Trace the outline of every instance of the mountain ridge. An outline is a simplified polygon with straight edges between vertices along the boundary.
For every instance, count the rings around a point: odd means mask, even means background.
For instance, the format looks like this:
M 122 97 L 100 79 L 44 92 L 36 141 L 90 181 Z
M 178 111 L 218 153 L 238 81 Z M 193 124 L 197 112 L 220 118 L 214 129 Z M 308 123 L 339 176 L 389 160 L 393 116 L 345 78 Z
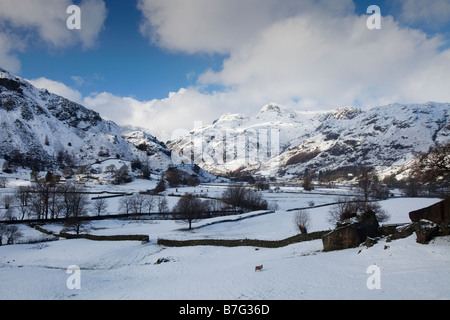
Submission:
M 54 164 L 62 160 L 66 160 L 79 165 L 85 165 L 111 157 L 120 158 L 127 160 L 140 159 L 149 159 L 153 170 L 160 171 L 172 165 L 171 152 L 164 144 L 151 135 L 141 131 L 119 126 L 113 122 L 102 119 L 100 114 L 79 104 L 52 93 L 45 89 L 38 89 L 28 82 L 0 68 L 0 157 L 28 167 Z
M 450 103 L 429 102 L 422 104 L 402 104 L 396 103 L 364 110 L 358 107 L 348 106 L 328 111 L 299 111 L 292 108 L 274 103 L 265 104 L 253 117 L 242 114 L 224 114 L 209 125 L 193 129 L 184 136 L 165 144 L 143 130 L 120 126 L 111 121 L 104 120 L 97 112 L 43 89 L 38 89 L 26 81 L 0 68 L 0 157 L 23 166 L 50 164 L 67 165 L 71 164 L 86 165 L 108 158 L 149 161 L 153 170 L 160 172 L 176 164 L 194 163 L 203 169 L 217 175 L 226 175 L 236 171 L 241 171 L 264 176 L 276 176 L 282 178 L 302 177 L 308 171 L 320 172 L 360 166 L 374 166 L 380 171 L 392 173 L 395 168 L 404 170 L 416 153 L 426 151 L 432 146 L 450 140 Z
M 168 146 L 174 151 L 192 160 L 202 168 L 215 174 L 229 174 L 235 171 L 244 171 L 257 175 L 286 177 L 298 177 L 309 171 L 323 171 L 362 166 L 374 166 L 380 171 L 388 171 L 392 173 L 394 168 L 398 169 L 406 166 L 416 153 L 426 151 L 435 144 L 450 140 L 450 103 L 427 102 L 423 104 L 401 104 L 397 103 L 364 110 L 357 107 L 343 107 L 328 111 L 305 112 L 272 103 L 264 106 L 256 115 L 250 117 L 243 115 L 226 115 L 228 121 L 219 121 L 223 116 L 210 125 L 195 129 L 190 134 L 171 142 Z M 237 117 L 238 121 L 233 121 L 233 117 Z M 221 140 L 216 137 L 227 138 Z

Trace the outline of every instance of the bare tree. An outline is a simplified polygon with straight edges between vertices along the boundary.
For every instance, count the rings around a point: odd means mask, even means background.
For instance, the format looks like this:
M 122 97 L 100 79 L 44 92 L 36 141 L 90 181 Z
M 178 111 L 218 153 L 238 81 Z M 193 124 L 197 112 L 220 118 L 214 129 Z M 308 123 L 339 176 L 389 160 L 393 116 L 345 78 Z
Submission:
M 203 201 L 208 203 L 207 204 L 209 208 L 210 211 L 215 212 L 223 211 L 226 207 L 226 204 L 223 202 L 219 200 L 215 199 L 210 199 L 210 200 Z
M 56 218 L 58 218 L 62 213 L 64 209 L 64 203 L 62 197 L 63 191 L 65 190 L 62 186 L 58 185 L 54 185 L 49 191 L 48 198 L 48 208 L 49 214 L 51 219 Z
M 153 189 L 154 194 L 158 194 L 166 190 L 166 184 L 164 180 L 165 179 L 161 179 L 157 184 L 154 190 Z
M 112 183 L 117 185 L 119 184 L 128 183 L 132 181 L 132 179 L 129 172 L 128 166 L 124 164 L 124 165 L 117 170 L 113 173 L 112 178 Z
M 303 183 L 302 185 L 305 191 L 310 191 L 314 189 L 314 185 L 312 182 L 313 179 L 315 174 L 314 172 L 309 172 L 309 171 L 305 173 L 303 177 Z
M 15 207 L 13 206 L 9 206 L 6 210 L 6 211 L 3 218 L 6 220 L 10 220 L 10 221 L 18 219 L 17 218 L 15 214 Z
M 173 209 L 173 213 L 176 219 L 186 223 L 189 225 L 189 231 L 192 227 L 192 223 L 197 221 L 202 218 L 202 208 L 203 210 L 202 202 L 200 199 L 191 194 L 188 193 L 181 197 Z
M 93 199 L 95 200 L 92 205 L 92 211 L 98 216 L 99 216 L 107 211 L 108 205 L 108 204 L 105 198 L 100 198 L 98 199 Z
M 243 184 L 239 184 L 234 186 L 230 185 L 222 194 L 222 198 L 225 203 L 235 208 L 236 209 L 244 206 L 247 192 L 247 190 Z
M 422 172 L 421 176 L 424 181 L 441 181 L 447 185 L 450 184 L 450 141 L 445 144 L 436 144 L 434 147 L 430 148 L 428 152 L 419 155 L 418 160 L 416 163 L 417 169 L 421 170 Z
M 157 196 L 150 194 L 146 194 L 144 198 L 144 209 L 146 213 L 151 214 L 154 207 L 155 207 L 156 201 L 157 200 L 156 198 Z
M 104 172 L 106 173 L 115 174 L 117 170 L 115 165 L 114 164 L 110 164 L 112 165 L 108 165 L 105 169 Z
M 402 190 L 402 194 L 406 197 L 417 197 L 420 195 L 421 191 L 421 184 L 417 178 L 411 176 L 400 182 L 400 189 Z
M 23 236 L 22 232 L 20 232 L 17 226 L 13 225 L 12 226 L 8 226 L 6 231 L 7 243 L 8 244 L 14 244 L 19 237 Z
M 165 176 L 165 180 L 169 183 L 169 187 L 173 188 L 182 185 L 182 173 L 180 170 L 174 169 L 169 169 Z
M 3 236 L 5 232 L 6 228 L 7 227 L 3 224 L 0 224 L 0 246 L 2 246 L 3 242 L 2 243 L 3 239 Z
M 336 204 L 332 206 L 329 212 L 328 222 L 332 225 L 337 225 L 338 222 L 357 216 L 358 212 L 358 206 L 356 201 L 349 197 L 343 199 L 339 198 L 336 199 Z
M 360 174 L 358 177 L 358 186 L 365 205 L 369 204 L 368 203 L 370 198 L 375 194 L 376 194 L 377 188 L 379 184 L 379 180 L 374 168 L 370 167 L 363 167 Z
M 7 244 L 14 244 L 17 239 L 23 235 L 19 230 L 17 226 L 13 225 L 10 226 L 0 225 L 0 247 L 2 244 L 2 240 L 3 236 L 5 236 L 7 240 Z
M 419 154 L 415 161 L 412 174 L 414 178 L 418 179 L 419 182 L 423 184 L 434 184 L 448 194 L 450 193 L 450 142 L 443 144 L 437 144 L 429 149 L 428 152 Z
M 391 216 L 390 215 L 387 211 L 383 209 L 379 203 L 380 202 L 370 202 L 366 210 L 370 210 L 374 212 L 378 222 L 381 223 L 381 222 L 385 222 L 389 220 Z
M 331 225 L 336 226 L 341 222 L 345 221 L 349 219 L 358 217 L 363 213 L 368 211 L 372 211 L 374 212 L 378 222 L 385 222 L 389 220 L 390 216 L 381 206 L 378 202 L 374 201 L 366 202 L 357 198 L 345 197 L 347 198 L 341 199 L 338 198 L 336 204 L 333 205 L 329 211 L 328 221 Z
M 13 196 L 11 195 L 5 195 L 0 199 L 1 201 L 1 203 L 4 207 L 4 209 L 9 209 L 10 207 L 10 206 L 14 205 L 14 200 L 15 200 Z
M 169 211 L 167 197 L 165 196 L 157 196 L 156 200 L 157 210 L 158 208 L 158 213 L 163 214 L 168 212 Z
M 236 210 L 239 208 L 250 210 L 266 210 L 268 205 L 266 200 L 265 201 L 260 193 L 254 190 L 247 188 L 242 184 L 236 185 L 230 185 L 222 194 L 222 201 L 231 206 Z
M 142 178 L 145 179 L 150 179 L 151 177 L 151 167 L 150 162 L 147 157 L 144 163 L 143 161 L 141 172 L 142 170 Z
M 44 203 L 42 200 L 42 198 L 39 193 L 35 192 L 33 187 L 32 191 L 33 190 L 30 194 L 29 203 L 30 207 L 30 210 L 28 214 L 29 216 L 33 216 L 37 219 L 42 219 L 43 215 L 44 207 Z
M 297 228 L 302 234 L 306 234 L 311 225 L 311 221 L 309 212 L 306 210 L 300 210 L 295 213 L 294 218 L 294 222 Z
M 131 211 L 131 197 L 129 196 L 125 196 L 121 198 L 119 202 L 119 208 L 120 212 L 125 214 L 128 215 Z
M 58 197 L 61 192 L 57 184 L 57 180 L 54 175 L 48 172 L 44 180 L 40 181 L 39 179 L 35 182 L 30 192 L 33 193 L 32 202 L 32 207 L 35 214 L 38 219 L 46 219 L 54 217 L 59 215 L 59 211 L 63 207 L 59 207 L 57 202 L 61 201 Z
M 66 221 L 65 225 L 68 230 L 74 230 L 78 234 L 80 233 L 81 229 L 85 227 L 87 223 L 86 222 L 85 217 L 88 216 L 88 198 L 86 194 L 79 193 L 75 193 L 70 196 L 72 200 L 71 213 L 69 217 L 66 217 Z
M 69 230 L 74 230 L 78 235 L 82 227 L 86 224 L 85 217 L 88 216 L 89 204 L 88 196 L 84 192 L 83 188 L 77 185 L 73 184 L 68 184 L 64 189 L 62 195 L 63 211 L 65 215 L 66 223 L 66 228 Z
M 141 215 L 144 211 L 145 201 L 145 196 L 139 193 L 138 193 L 131 196 L 130 199 L 131 212 L 135 214 Z

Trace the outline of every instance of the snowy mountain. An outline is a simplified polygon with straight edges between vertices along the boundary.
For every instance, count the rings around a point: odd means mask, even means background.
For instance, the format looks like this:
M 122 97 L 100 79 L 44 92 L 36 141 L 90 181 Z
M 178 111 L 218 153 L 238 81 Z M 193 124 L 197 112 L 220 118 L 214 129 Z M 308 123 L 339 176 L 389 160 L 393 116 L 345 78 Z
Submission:
M 170 150 L 162 143 L 152 136 L 142 131 L 135 131 L 119 126 L 113 122 L 103 120 L 99 114 L 78 104 L 51 93 L 44 89 L 37 89 L 29 83 L 0 68 L 0 157 L 15 163 L 30 166 L 53 164 L 65 165 L 69 164 L 84 165 L 108 158 L 118 158 L 129 160 L 138 158 L 142 160 L 148 159 L 152 170 L 164 170 L 172 163 Z
M 364 110 L 353 107 L 345 107 L 330 111 L 305 112 L 272 103 L 264 106 L 256 115 L 250 117 L 242 114 L 225 114 L 208 126 L 194 129 L 187 135 L 171 142 L 168 147 L 149 134 L 142 131 L 119 126 L 113 122 L 103 120 L 99 114 L 80 105 L 42 89 L 38 88 L 0 68 L 0 158 L 28 167 L 55 164 L 63 166 L 70 164 L 85 165 L 109 158 L 148 160 L 152 170 L 161 171 L 175 164 L 194 162 L 204 169 L 215 174 L 224 174 L 238 170 L 251 172 L 257 174 L 284 177 L 299 177 L 307 170 L 321 171 L 344 169 L 348 170 L 363 165 L 375 166 L 378 170 L 386 172 L 402 168 L 417 152 L 424 151 L 437 142 L 450 140 L 449 104 L 440 103 L 412 104 L 407 105 L 395 104 Z
M 217 174 L 223 174 L 238 170 L 248 171 L 257 174 L 286 177 L 297 177 L 303 175 L 306 170 L 324 171 L 331 170 L 349 170 L 362 165 L 375 167 L 380 171 L 399 170 L 418 152 L 425 151 L 437 142 L 444 142 L 450 140 L 450 103 L 430 103 L 421 104 L 395 104 L 364 110 L 354 107 L 345 107 L 330 111 L 307 112 L 296 111 L 284 106 L 269 104 L 263 107 L 257 115 L 250 117 L 239 114 L 226 114 L 207 126 L 193 130 L 189 134 L 170 143 L 169 148 L 195 162 L 204 169 Z

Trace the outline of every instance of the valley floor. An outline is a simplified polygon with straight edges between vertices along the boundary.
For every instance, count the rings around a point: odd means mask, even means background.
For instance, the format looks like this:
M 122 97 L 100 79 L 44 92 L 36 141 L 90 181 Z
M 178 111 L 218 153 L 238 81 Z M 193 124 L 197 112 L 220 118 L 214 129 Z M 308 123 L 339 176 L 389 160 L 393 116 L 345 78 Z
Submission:
M 157 245 L 157 239 L 162 237 L 170 239 L 259 239 L 278 240 L 297 234 L 292 221 L 294 212 L 286 211 L 287 206 L 303 205 L 301 196 L 288 193 L 274 193 L 269 196 L 278 199 L 280 208 L 273 213 L 242 219 L 242 215 L 214 219 L 236 219 L 235 221 L 211 224 L 211 220 L 198 221 L 191 231 L 182 230 L 186 227 L 170 220 L 154 220 L 140 221 L 115 219 L 92 222 L 89 233 L 102 235 L 115 234 L 149 234 L 150 242 L 145 244 L 135 241 L 96 241 L 77 239 L 0 246 L 0 299 L 188 299 L 228 300 L 241 299 L 279 299 L 286 300 L 309 299 L 450 299 L 450 237 L 438 237 L 427 245 L 416 244 L 415 235 L 388 243 L 384 238 L 370 248 L 363 247 L 331 252 L 323 252 L 322 240 L 303 242 L 276 249 L 248 247 L 236 247 L 232 248 L 207 246 L 173 248 Z M 380 202 L 391 215 L 390 223 L 409 222 L 408 212 L 435 203 L 439 199 L 410 199 L 395 198 Z M 310 231 L 330 229 L 327 219 L 329 206 L 309 209 L 312 220 Z M 79 266 L 80 288 L 70 290 L 67 284 L 75 274 L 67 273 L 67 268 L 72 265 Z M 379 289 L 369 289 L 372 273 L 369 267 L 374 265 L 379 269 Z M 26 238 L 39 237 L 39 232 L 23 224 L 20 229 Z M 58 224 L 48 224 L 43 227 L 53 231 L 60 231 L 62 226 Z M 318 205 L 324 196 L 314 195 L 314 200 Z M 263 264 L 262 271 L 255 272 L 254 267 Z
M 408 238 L 388 243 L 382 241 L 370 248 L 358 248 L 326 253 L 322 252 L 321 240 L 300 243 L 277 249 L 242 247 L 234 248 L 208 247 L 163 248 L 151 243 L 143 245 L 135 242 L 105 243 L 86 240 L 62 240 L 45 244 L 5 246 L 0 252 L 0 298 L 5 299 L 207 299 L 423 299 L 450 299 L 450 237 L 438 238 L 428 245 L 416 244 L 414 235 Z M 80 289 L 69 290 L 66 283 L 70 275 L 66 273 L 67 266 L 74 264 L 80 267 Z M 371 264 L 380 267 L 380 289 L 368 289 L 367 282 L 372 273 L 366 273 Z M 264 264 L 263 272 L 254 272 L 254 266 Z M 163 257 L 165 262 L 156 264 Z

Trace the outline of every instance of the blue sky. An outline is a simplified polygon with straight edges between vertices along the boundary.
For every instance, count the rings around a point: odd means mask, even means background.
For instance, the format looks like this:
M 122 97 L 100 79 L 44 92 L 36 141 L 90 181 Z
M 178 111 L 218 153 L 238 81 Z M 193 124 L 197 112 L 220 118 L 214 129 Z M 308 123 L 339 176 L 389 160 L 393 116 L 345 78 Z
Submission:
M 207 124 L 226 112 L 253 115 L 265 104 L 273 102 L 283 104 L 298 110 L 329 109 L 347 105 L 367 107 L 391 103 L 422 103 L 428 101 L 449 102 L 450 68 L 450 0 L 281 0 L 138 0 L 134 1 L 112 0 L 0 0 L 0 65 L 36 85 L 65 96 L 99 112 L 104 117 L 118 122 L 142 127 L 155 134 L 163 132 L 165 137 L 178 127 L 192 128 L 194 121 L 202 121 Z M 82 7 L 82 30 L 68 30 L 65 24 L 68 14 L 64 11 L 70 3 Z M 381 10 L 382 30 L 368 30 L 366 9 L 371 5 L 378 5 Z
M 122 96 L 130 96 L 140 100 L 159 99 L 166 98 L 169 93 L 195 84 L 198 76 L 208 69 L 219 70 L 223 61 L 227 54 L 218 54 L 202 53 L 190 54 L 171 51 L 150 43 L 148 39 L 139 32 L 139 25 L 143 17 L 136 5 L 136 1 L 110 0 L 105 3 L 108 13 L 104 26 L 99 35 L 98 43 L 93 49 L 85 50 L 79 46 L 69 48 L 53 49 L 41 44 L 31 45 L 25 52 L 17 54 L 22 64 L 20 75 L 29 79 L 44 77 L 73 86 L 85 96 L 93 92 L 107 91 Z M 355 2 L 355 12 L 360 15 L 365 14 L 368 6 L 374 4 L 391 11 L 391 7 L 378 0 L 363 0 Z M 72 3 L 78 4 L 79 0 Z M 79 81 L 74 80 L 75 76 Z
M 196 76 L 208 68 L 220 68 L 221 56 L 203 54 L 193 55 L 170 52 L 150 43 L 139 31 L 139 26 L 142 16 L 134 1 L 113 0 L 106 2 L 108 13 L 103 29 L 99 35 L 98 43 L 93 49 L 85 50 L 80 46 L 69 48 L 64 48 L 53 51 L 42 45 L 31 46 L 28 50 L 18 55 L 22 65 L 21 70 L 21 75 L 29 79 L 44 77 L 73 86 L 84 95 L 88 95 L 92 92 L 108 91 L 118 95 L 135 97 L 142 100 L 167 98 L 168 93 L 195 84 Z M 71 79 L 76 76 L 79 81 Z

